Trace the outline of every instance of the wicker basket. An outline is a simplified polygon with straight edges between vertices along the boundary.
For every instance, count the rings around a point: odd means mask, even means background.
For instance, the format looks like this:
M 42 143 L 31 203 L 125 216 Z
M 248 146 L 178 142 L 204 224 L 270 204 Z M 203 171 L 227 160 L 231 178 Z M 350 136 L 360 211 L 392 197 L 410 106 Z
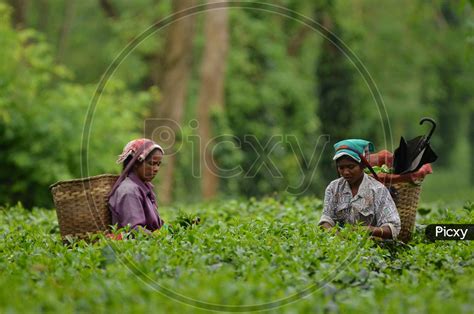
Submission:
M 88 238 L 91 234 L 107 231 L 111 223 L 111 215 L 107 203 L 107 195 L 115 182 L 120 176 L 116 175 L 105 174 L 86 178 L 58 182 L 50 186 L 53 197 L 58 219 L 61 236 L 64 240 L 67 236 L 82 239 Z
M 421 190 L 421 181 L 418 185 L 410 182 L 403 182 L 401 183 L 397 183 L 387 186 L 395 190 L 394 197 L 393 197 L 400 217 L 401 225 L 401 229 L 399 234 L 398 239 L 405 243 L 409 242 L 411 239 L 415 224 L 418 203 Z
M 421 186 L 425 176 L 432 173 L 432 169 L 430 164 L 425 164 L 416 173 L 400 174 L 391 174 L 379 173 L 378 176 L 381 182 L 390 189 L 400 217 L 401 223 L 401 228 L 398 239 L 406 243 L 410 241 L 414 230 L 418 204 L 421 191 Z M 369 162 L 371 166 L 380 166 L 385 164 L 391 167 L 393 162 L 393 154 L 386 150 L 385 150 L 369 155 Z

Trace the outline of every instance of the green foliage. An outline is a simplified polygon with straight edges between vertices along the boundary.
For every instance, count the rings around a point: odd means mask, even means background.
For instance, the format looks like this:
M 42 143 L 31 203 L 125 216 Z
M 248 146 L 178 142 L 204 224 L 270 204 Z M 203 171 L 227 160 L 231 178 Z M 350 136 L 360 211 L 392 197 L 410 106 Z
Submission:
M 459 11 L 456 6 L 449 2 L 445 1 L 440 4 L 438 9 L 439 15 L 439 22 L 438 24 L 439 34 L 433 42 L 444 52 L 439 54 L 434 54 L 433 60 L 435 71 L 438 77 L 438 92 L 432 101 L 434 102 L 438 115 L 439 123 L 439 139 L 438 143 L 439 149 L 447 152 L 440 157 L 438 165 L 446 167 L 453 162 L 449 159 L 454 157 L 452 146 L 463 130 L 466 114 L 469 113 L 469 102 L 473 102 L 472 89 L 473 82 L 474 59 L 466 57 L 466 45 L 464 38 L 467 27 L 466 19 L 469 15 L 463 11 Z
M 467 164 L 472 165 L 451 182 L 435 179 L 426 189 L 431 196 L 455 199 L 459 190 L 453 182 L 474 182 L 473 153 L 455 154 L 456 146 L 473 143 L 473 28 L 472 1 L 463 1 L 449 9 L 450 1 L 388 1 L 381 5 L 377 0 L 335 1 L 278 0 L 271 3 L 320 21 L 321 15 L 330 14 L 336 23 L 335 32 L 364 65 L 376 86 L 371 86 L 368 78 L 359 73 L 353 63 L 343 55 L 327 55 L 327 41 L 316 31 L 298 21 L 298 14 L 282 15 L 255 9 L 230 8 L 230 45 L 225 86 L 225 110 L 213 116 L 216 133 L 225 135 L 215 152 L 215 158 L 223 169 L 242 167 L 241 175 L 222 178 L 220 188 L 221 195 L 266 195 L 293 187 L 296 193 L 318 194 L 336 173 L 331 160 L 332 143 L 318 142 L 320 135 L 329 134 L 333 143 L 339 137 L 367 138 L 375 143 L 377 149 L 395 149 L 400 135 L 410 138 L 425 132 L 417 123 L 422 116 L 433 116 L 440 124 L 432 139 L 433 147 L 451 169 Z M 97 84 L 107 68 L 127 44 L 153 24 L 171 13 L 171 1 L 135 0 L 109 0 L 118 16 L 108 17 L 98 1 L 75 2 L 72 20 L 67 20 L 64 13 L 68 2 L 58 0 L 28 1 L 24 30 L 14 30 L 10 25 L 11 8 L 0 2 L 0 149 L 3 154 L 0 177 L 0 202 L 14 203 L 21 199 L 27 207 L 50 204 L 49 185 L 56 180 L 81 177 L 80 160 L 86 115 Z M 159 102 L 160 86 L 149 87 L 160 80 L 167 28 L 162 28 L 144 40 L 122 61 L 103 91 L 94 114 L 88 146 L 88 174 L 119 171 L 114 165 L 115 157 L 127 141 L 142 134 L 143 118 L 148 116 L 148 104 Z M 199 166 L 195 143 L 196 129 L 183 124 L 173 192 L 175 199 L 193 201 L 200 198 L 200 179 L 194 172 Z M 189 88 L 184 121 L 195 120 L 204 38 L 202 33 L 204 14 L 198 14 Z M 254 164 L 262 154 L 269 157 L 280 173 L 263 165 L 257 169 Z M 64 49 L 61 64 L 57 63 L 59 45 Z M 267 151 L 255 151 L 256 142 L 267 147 Z M 66 24 L 70 26 L 69 33 L 61 35 Z M 378 107 L 378 91 L 384 104 Z M 472 181 L 463 179 L 470 172 Z M 471 192 L 464 186 L 463 196 Z M 320 155 L 327 157 L 318 163 Z
M 316 67 L 317 87 L 317 94 L 319 101 L 319 105 L 317 111 L 318 116 L 321 122 L 321 133 L 328 136 L 332 144 L 344 139 L 358 137 L 353 135 L 353 127 L 357 119 L 357 108 L 353 94 L 355 85 L 354 76 L 355 72 L 354 65 L 350 60 L 351 56 L 345 54 L 346 50 L 345 45 L 346 35 L 343 29 L 340 25 L 339 18 L 336 14 L 331 1 L 324 9 L 321 19 L 324 27 L 328 28 L 327 39 L 322 44 Z M 321 165 L 323 178 L 327 181 L 334 179 L 334 163 L 331 154 L 324 154 Z
M 200 217 L 180 210 L 177 215 L 177 216 L 173 222 L 172 222 L 171 226 L 178 226 L 186 228 L 190 227 L 195 224 L 198 224 L 200 221 Z
M 273 14 L 256 10 L 231 11 L 231 24 L 236 26 L 231 28 L 231 47 L 240 47 L 230 52 L 227 73 L 226 98 L 226 112 L 228 124 L 241 149 L 243 174 L 236 178 L 240 193 L 247 195 L 262 195 L 285 189 L 309 174 L 313 169 L 300 169 L 303 158 L 309 160 L 317 142 L 316 134 L 318 123 L 314 110 L 316 100 L 312 97 L 314 80 L 312 68 L 306 65 L 312 61 L 315 36 L 308 36 L 308 40 L 296 56 L 290 56 L 288 49 L 289 40 L 301 29 L 308 27 Z M 297 150 L 291 147 L 288 136 L 297 137 L 299 146 Z M 262 155 L 267 162 L 255 171 L 255 163 L 262 161 Z M 270 160 L 275 166 L 270 165 Z
M 383 166 L 373 166 L 372 168 L 376 174 L 382 173 L 389 174 L 393 173 L 393 169 L 388 166 L 385 164 L 381 165 Z M 365 173 L 369 174 L 372 172 L 367 168 L 365 168 L 364 171 Z
M 0 84 L 0 145 L 2 153 L 0 168 L 9 170 L 0 172 L 0 203 L 22 201 L 26 206 L 51 204 L 51 197 L 47 188 L 51 184 L 58 180 L 76 178 L 82 175 L 92 175 L 107 172 L 117 172 L 114 163 L 114 158 L 121 150 L 126 141 L 139 135 L 139 121 L 146 114 L 145 105 L 151 100 L 146 92 L 138 93 L 129 92 L 123 82 L 116 80 L 110 80 L 105 91 L 101 93 L 96 106 L 92 106 L 92 97 L 95 92 L 94 86 L 76 84 L 70 81 L 71 75 L 66 67 L 54 64 L 51 49 L 42 36 L 33 30 L 15 31 L 9 26 L 7 18 L 2 18 L 0 23 L 0 37 L 2 41 Z M 87 164 L 84 174 L 81 173 L 80 154 L 82 149 L 86 150 Z M 5 16 L 6 7 L 0 4 L 0 14 Z M 86 114 L 91 113 L 91 123 L 86 123 Z
M 223 194 L 230 195 L 239 195 L 240 191 L 238 180 L 235 180 L 236 171 L 232 171 L 232 169 L 237 169 L 243 162 L 245 157 L 243 152 L 238 149 L 239 145 L 238 138 L 232 134 L 235 134 L 230 127 L 225 110 L 214 108 L 211 113 L 212 134 L 216 134 L 219 136 L 215 139 L 215 143 L 213 147 L 215 163 L 222 169 L 227 170 L 221 172 L 221 183 L 220 190 L 224 192 Z
M 473 290 L 474 262 L 472 241 L 447 241 L 429 242 L 424 238 L 423 226 L 432 223 L 459 223 L 473 221 L 474 211 L 463 208 L 424 206 L 431 209 L 429 214 L 418 217 L 418 227 L 414 239 L 409 245 L 387 242 L 380 243 L 364 238 L 364 233 L 357 229 L 344 228 L 338 234 L 321 230 L 316 225 L 322 209 L 322 201 L 312 198 L 297 199 L 283 196 L 277 198 L 252 199 L 244 201 L 233 200 L 188 206 L 162 208 L 161 213 L 166 221 L 192 217 L 199 212 L 201 224 L 169 231 L 161 230 L 150 237 L 141 234 L 133 239 L 114 241 L 103 238 L 90 245 L 80 241 L 65 247 L 61 241 L 54 211 L 35 208 L 29 212 L 20 205 L 0 209 L 0 272 L 0 312 L 156 312 L 204 313 L 208 311 L 189 306 L 169 297 L 169 291 L 200 302 L 231 305 L 256 305 L 290 297 L 308 288 L 311 293 L 305 298 L 295 298 L 294 302 L 272 310 L 279 313 L 337 312 L 370 313 L 389 312 L 469 313 L 474 300 Z

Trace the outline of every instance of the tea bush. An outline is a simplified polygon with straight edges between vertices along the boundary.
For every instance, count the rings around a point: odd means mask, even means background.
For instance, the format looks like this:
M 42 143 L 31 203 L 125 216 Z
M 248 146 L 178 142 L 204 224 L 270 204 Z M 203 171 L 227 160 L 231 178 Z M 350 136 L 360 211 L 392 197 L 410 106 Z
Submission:
M 0 313 L 50 312 L 189 313 L 205 313 L 211 311 L 241 311 L 266 310 L 271 313 L 308 313 L 339 312 L 368 313 L 470 312 L 474 303 L 474 252 L 472 241 L 428 241 L 424 235 L 423 226 L 432 223 L 468 223 L 473 221 L 472 203 L 458 209 L 422 204 L 414 240 L 408 244 L 370 240 L 361 230 L 345 228 L 337 234 L 320 230 L 316 225 L 323 205 L 320 199 L 277 196 L 262 199 L 232 200 L 172 207 L 160 208 L 161 215 L 172 224 L 180 215 L 199 216 L 202 223 L 190 226 L 173 224 L 174 231 L 162 230 L 150 237 L 143 235 L 121 241 L 114 241 L 99 237 L 92 245 L 80 240 L 63 246 L 54 210 L 39 209 L 27 210 L 20 205 L 0 209 Z

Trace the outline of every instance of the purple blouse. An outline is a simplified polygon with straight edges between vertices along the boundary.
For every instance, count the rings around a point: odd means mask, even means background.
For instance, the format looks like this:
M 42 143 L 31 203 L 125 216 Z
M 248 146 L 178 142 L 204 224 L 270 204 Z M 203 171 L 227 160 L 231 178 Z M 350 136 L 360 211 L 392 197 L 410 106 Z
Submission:
M 160 217 L 157 209 L 156 198 L 153 189 L 153 185 L 148 182 L 146 183 L 140 180 L 136 174 L 132 172 L 121 183 L 109 199 L 109 204 L 112 215 L 112 223 L 116 224 L 120 227 L 124 227 L 130 225 L 131 228 L 136 229 L 141 226 L 149 231 L 154 231 L 162 227 L 164 222 Z

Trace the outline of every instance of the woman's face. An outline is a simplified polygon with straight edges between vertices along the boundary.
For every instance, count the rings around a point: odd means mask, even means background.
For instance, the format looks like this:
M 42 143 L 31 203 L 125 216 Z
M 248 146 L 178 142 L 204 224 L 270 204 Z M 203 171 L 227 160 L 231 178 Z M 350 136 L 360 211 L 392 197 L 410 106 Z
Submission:
M 160 168 L 161 163 L 163 156 L 162 152 L 159 150 L 155 150 L 149 154 L 145 161 L 137 165 L 135 171 L 138 177 L 144 182 L 148 182 L 152 181 L 158 172 Z
M 344 156 L 338 159 L 337 158 L 336 164 L 338 172 L 347 182 L 351 185 L 355 183 L 362 178 L 363 174 L 363 168 L 353 159 L 349 157 L 344 157 Z

